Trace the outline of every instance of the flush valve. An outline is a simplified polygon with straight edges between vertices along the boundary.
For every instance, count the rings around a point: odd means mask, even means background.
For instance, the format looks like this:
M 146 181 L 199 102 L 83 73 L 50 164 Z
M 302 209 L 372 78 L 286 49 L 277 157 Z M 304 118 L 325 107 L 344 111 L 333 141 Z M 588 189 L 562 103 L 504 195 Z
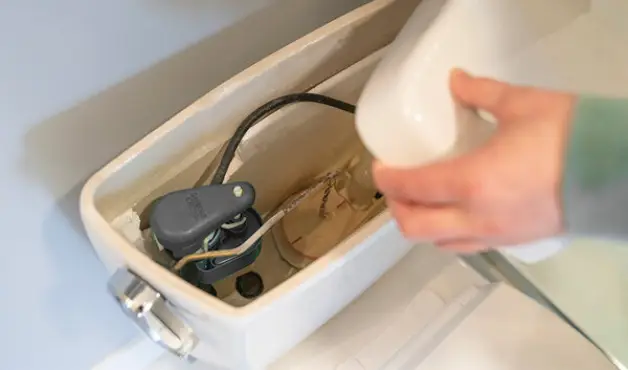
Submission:
M 262 226 L 262 217 L 254 210 L 255 188 L 247 181 L 222 184 L 214 184 L 172 192 L 158 199 L 153 205 L 150 220 L 150 225 L 156 242 L 171 254 L 174 259 L 178 261 L 187 256 L 215 251 L 225 251 L 234 249 L 241 245 Z M 213 294 L 212 284 L 229 276 L 252 264 L 260 253 L 261 241 L 259 241 L 243 254 L 203 259 L 186 265 L 178 273 L 185 279 L 196 286 Z

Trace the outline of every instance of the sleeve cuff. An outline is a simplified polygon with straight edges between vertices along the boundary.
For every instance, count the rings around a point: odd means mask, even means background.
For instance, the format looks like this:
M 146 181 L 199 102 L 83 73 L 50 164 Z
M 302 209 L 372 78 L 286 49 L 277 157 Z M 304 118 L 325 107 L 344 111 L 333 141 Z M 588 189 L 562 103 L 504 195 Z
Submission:
M 565 154 L 565 167 L 562 188 L 564 219 L 566 232 L 570 234 L 577 234 L 615 238 L 628 238 L 628 99 L 612 99 L 589 96 L 581 96 L 578 101 L 575 108 L 570 135 Z

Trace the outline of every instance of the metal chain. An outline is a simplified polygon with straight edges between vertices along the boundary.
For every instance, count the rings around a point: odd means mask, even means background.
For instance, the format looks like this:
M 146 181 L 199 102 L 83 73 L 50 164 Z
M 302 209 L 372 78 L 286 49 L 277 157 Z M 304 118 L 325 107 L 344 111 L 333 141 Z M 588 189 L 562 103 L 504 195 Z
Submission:
M 319 216 L 320 218 L 324 218 L 327 214 L 326 210 L 326 206 L 328 202 L 330 194 L 334 187 L 336 178 L 335 176 L 333 177 L 328 177 L 326 181 L 327 183 L 326 187 L 324 191 L 323 195 L 319 209 Z

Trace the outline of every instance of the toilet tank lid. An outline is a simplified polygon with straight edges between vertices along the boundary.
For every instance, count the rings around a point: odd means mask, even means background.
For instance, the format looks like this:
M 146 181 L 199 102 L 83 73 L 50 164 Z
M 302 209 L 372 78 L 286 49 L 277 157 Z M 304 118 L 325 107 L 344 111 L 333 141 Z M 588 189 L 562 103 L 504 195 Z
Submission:
M 409 369 L 414 370 L 470 370 L 474 369 L 491 370 L 552 370 L 559 369 L 584 370 L 588 369 L 607 370 L 616 369 L 608 358 L 593 344 L 555 314 L 505 283 L 490 285 L 477 289 L 475 294 L 464 303 L 445 311 L 426 328 L 409 340 L 387 363 L 383 370 Z

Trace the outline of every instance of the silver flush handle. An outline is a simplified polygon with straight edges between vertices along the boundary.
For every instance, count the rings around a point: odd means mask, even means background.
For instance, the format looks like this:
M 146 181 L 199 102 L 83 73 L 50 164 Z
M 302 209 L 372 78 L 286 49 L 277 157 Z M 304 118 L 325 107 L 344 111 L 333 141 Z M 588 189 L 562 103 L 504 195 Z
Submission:
M 193 360 L 189 355 L 197 343 L 197 339 L 190 327 L 179 318 L 169 309 L 163 296 L 145 281 L 127 269 L 122 268 L 116 271 L 110 279 L 108 286 L 111 293 L 115 298 L 124 312 L 129 317 L 156 343 L 179 357 L 192 361 Z

